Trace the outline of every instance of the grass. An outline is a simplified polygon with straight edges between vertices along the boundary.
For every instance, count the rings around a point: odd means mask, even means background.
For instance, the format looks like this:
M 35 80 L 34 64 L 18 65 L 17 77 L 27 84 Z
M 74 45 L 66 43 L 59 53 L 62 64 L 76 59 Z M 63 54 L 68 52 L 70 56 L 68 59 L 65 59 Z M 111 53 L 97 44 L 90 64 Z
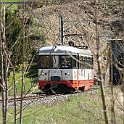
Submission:
M 29 91 L 29 93 L 33 90 L 35 89 L 36 92 L 38 89 L 38 87 L 36 90 L 36 84 L 32 84 L 31 81 L 31 79 L 26 77 L 25 76 L 24 83 L 24 94 L 27 94 Z M 11 71 L 9 78 L 8 79 L 8 94 L 9 96 L 13 96 L 14 94 L 14 88 L 13 79 L 13 75 Z M 17 73 L 16 76 L 16 94 L 18 97 L 21 93 L 21 86 L 22 82 L 21 79 L 22 81 L 21 74 L 22 73 Z M 1 93 L 0 91 L 0 95 L 1 97 Z
M 91 123 L 96 124 L 98 122 L 96 118 L 98 118 L 102 123 L 102 119 L 103 120 L 101 111 L 99 111 L 100 109 L 101 104 L 97 103 L 99 102 L 91 101 L 94 99 L 90 99 L 85 93 L 85 95 L 81 95 L 70 98 L 64 102 L 56 103 L 58 104 L 44 105 L 40 105 L 28 107 L 23 111 L 23 124 L 87 124 Z M 12 113 L 8 115 L 8 120 L 7 124 L 13 124 L 13 109 L 9 110 L 9 113 Z M 96 113 L 97 111 L 97 115 Z
M 23 112 L 23 124 L 104 124 L 104 118 L 103 114 L 101 98 L 99 92 L 96 91 L 95 94 L 86 94 L 86 93 L 68 98 L 66 101 L 60 101 L 62 102 L 46 105 L 40 105 L 28 106 Z M 13 124 L 13 109 L 9 109 L 8 113 L 8 117 L 7 124 Z M 116 113 L 116 116 L 118 124 L 123 124 L 123 117 L 120 113 Z M 1 114 L 0 112 L 0 116 L 1 118 Z M 110 122 L 110 118 L 109 116 L 109 120 Z
M 42 92 L 40 91 L 39 91 L 37 86 L 38 84 L 37 85 L 38 79 L 37 72 L 38 72 L 37 70 L 37 66 L 35 65 L 33 65 L 30 69 L 28 73 L 27 74 L 26 76 L 25 74 L 24 81 L 24 94 L 30 93 L 31 92 L 35 93 L 36 92 Z M 22 74 L 21 70 L 20 72 L 21 68 L 19 68 L 15 75 L 17 76 L 15 76 L 16 80 L 15 78 L 16 82 L 16 94 L 17 96 L 21 94 L 22 78 Z M 8 81 L 8 94 L 9 96 L 13 96 L 14 94 L 14 80 L 13 73 L 12 70 L 9 74 Z M 0 95 L 1 97 L 1 93 L 0 91 Z
M 32 66 L 30 68 L 28 73 L 27 74 L 26 76 L 25 74 L 24 81 L 24 94 L 27 94 L 29 91 L 29 93 L 32 92 L 39 92 L 37 85 L 38 80 L 37 76 L 38 78 L 38 73 L 37 75 L 38 71 L 37 66 L 36 64 L 32 64 Z M 18 70 L 17 70 L 15 75 L 16 85 L 16 94 L 17 96 L 21 94 L 22 78 L 21 66 L 22 65 L 18 66 Z M 9 96 L 13 96 L 14 94 L 14 78 L 12 70 L 9 74 L 8 79 L 8 94 Z M 25 67 L 27 66 L 29 65 L 25 65 Z M 0 95 L 1 97 L 1 93 L 0 91 Z
M 102 107 L 102 103 L 100 93 L 100 91 L 99 90 L 94 92 L 81 94 L 79 95 L 70 97 L 64 101 L 59 101 L 59 103 L 53 103 L 45 105 L 35 105 L 29 106 L 25 109 L 23 111 L 23 119 L 22 123 L 25 124 L 104 124 L 104 119 Z M 13 119 L 14 115 L 13 108 L 9 108 L 7 118 L 8 116 L 7 123 L 8 124 L 13 124 Z M 119 124 L 123 124 L 123 114 L 118 111 L 118 112 L 114 113 L 116 114 L 116 120 L 118 123 Z M 109 122 L 111 123 L 110 121 L 111 117 L 110 108 L 110 104 L 106 107 L 108 108 Z M 19 114 L 17 114 L 17 121 L 19 124 Z M 0 122 L 2 119 L 2 115 L 0 111 Z M 109 92 L 107 91 L 107 93 L 111 93 Z M 0 123 L 2 123 L 1 121 Z M 19 112 L 19 109 L 18 110 Z
M 38 78 L 37 71 L 38 73 L 37 69 L 37 65 L 33 64 L 35 65 L 30 66 L 32 67 L 30 68 L 28 73 L 27 74 L 26 76 L 25 74 L 24 81 L 24 93 L 26 94 L 28 92 L 36 92 L 38 91 L 37 84 L 38 81 L 37 76 Z M 18 71 L 16 71 L 16 77 L 15 75 L 16 81 L 16 88 L 17 92 L 16 95 L 20 95 L 21 91 L 22 77 L 22 72 L 20 71 L 21 69 L 21 65 L 19 68 L 18 66 Z M 8 96 L 9 94 L 9 96 L 13 96 L 14 92 L 13 83 L 14 82 L 13 79 L 14 81 L 13 76 L 13 72 L 10 72 L 8 80 L 9 84 L 8 82 L 9 86 Z M 25 66 L 27 66 L 26 64 Z
M 16 83 L 17 95 L 20 95 L 21 91 L 21 84 L 22 80 L 21 76 L 22 76 L 21 72 L 17 73 L 16 74 Z M 9 82 L 9 93 L 8 91 L 9 94 L 7 95 L 12 96 L 13 96 L 14 92 L 13 85 L 13 73 L 11 72 L 9 76 L 9 80 L 8 78 Z M 31 85 L 31 79 L 26 77 L 25 76 L 24 85 L 24 93 L 28 93 L 26 92 L 30 91 Z

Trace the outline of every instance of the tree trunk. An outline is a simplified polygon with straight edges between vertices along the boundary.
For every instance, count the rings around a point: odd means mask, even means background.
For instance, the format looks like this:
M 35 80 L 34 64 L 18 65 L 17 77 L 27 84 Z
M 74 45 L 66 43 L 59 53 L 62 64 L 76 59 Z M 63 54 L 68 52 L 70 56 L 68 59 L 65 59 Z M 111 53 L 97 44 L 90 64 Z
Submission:
M 22 48 L 22 57 L 23 61 L 22 66 L 22 82 L 21 91 L 21 95 L 20 108 L 20 121 L 19 119 L 20 123 L 21 124 L 22 124 L 22 109 L 23 105 L 22 107 L 23 103 L 23 99 L 24 87 L 24 81 L 25 69 L 24 64 L 25 66 L 25 22 L 24 15 L 25 5 L 23 5 L 23 22 L 22 20 L 23 24 L 23 29 L 22 27 L 23 31 L 22 29 L 23 32 L 22 37 L 23 35 Z
M 5 99 L 5 108 L 4 115 L 5 113 L 4 117 L 5 115 L 5 120 L 7 120 L 7 112 L 8 98 L 8 78 L 7 80 L 8 76 L 8 67 L 9 69 L 8 57 L 6 43 L 6 33 L 5 20 L 6 9 L 4 5 L 3 21 L 3 41 L 4 45 L 3 43 L 4 55 L 5 66 L 4 69 L 4 74 L 5 78 L 4 76 L 5 88 L 5 97 L 4 95 Z
M 7 106 L 6 97 L 6 89 L 5 76 L 4 65 L 3 67 L 4 63 L 3 65 L 4 61 L 4 57 L 5 55 L 4 50 L 5 46 L 4 48 L 5 44 L 5 6 L 4 8 L 4 12 L 2 17 L 2 7 L 0 7 L 1 8 L 0 13 L 0 30 L 1 28 L 0 37 L 1 35 L 0 40 L 1 48 L 0 52 L 1 56 L 0 54 L 1 59 L 0 57 L 1 63 L 1 77 L 2 91 L 2 110 L 3 120 L 3 124 L 6 124 L 6 115 L 7 110 L 6 107 L 7 109 L 6 104 Z
M 98 68 L 98 78 L 100 86 L 101 94 L 102 101 L 103 107 L 103 111 L 105 122 L 105 124 L 108 124 L 108 119 L 106 106 L 104 92 L 103 88 L 103 84 L 101 76 L 101 71 L 99 57 L 99 41 L 98 30 L 98 26 L 97 22 L 98 22 L 97 18 L 98 8 L 97 4 L 97 0 L 95 0 L 95 14 L 96 28 L 95 27 L 96 31 L 96 44 L 97 48 L 96 55 L 96 60 Z
M 16 124 L 16 77 L 15 68 L 13 68 L 13 79 L 14 91 L 14 124 Z

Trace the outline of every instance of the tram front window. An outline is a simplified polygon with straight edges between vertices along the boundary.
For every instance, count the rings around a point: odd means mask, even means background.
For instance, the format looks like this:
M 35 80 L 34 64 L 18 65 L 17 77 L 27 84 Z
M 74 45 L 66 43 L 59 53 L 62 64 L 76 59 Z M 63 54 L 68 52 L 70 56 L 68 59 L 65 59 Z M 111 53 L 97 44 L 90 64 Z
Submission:
M 39 63 L 39 68 L 44 69 L 68 69 L 72 68 L 72 58 L 70 56 L 60 55 L 56 56 L 58 55 L 44 55 L 40 56 L 39 62 L 40 64 Z
M 39 59 L 40 61 L 40 65 L 39 63 L 40 68 L 45 69 L 58 69 L 59 67 L 59 63 L 58 65 L 59 60 L 58 59 L 59 57 L 58 56 L 50 55 L 44 55 L 39 57 L 41 58 Z
M 60 63 L 60 68 L 64 69 L 68 69 L 72 68 L 72 64 L 71 57 L 69 56 L 60 56 L 59 61 L 60 59 L 59 65 Z

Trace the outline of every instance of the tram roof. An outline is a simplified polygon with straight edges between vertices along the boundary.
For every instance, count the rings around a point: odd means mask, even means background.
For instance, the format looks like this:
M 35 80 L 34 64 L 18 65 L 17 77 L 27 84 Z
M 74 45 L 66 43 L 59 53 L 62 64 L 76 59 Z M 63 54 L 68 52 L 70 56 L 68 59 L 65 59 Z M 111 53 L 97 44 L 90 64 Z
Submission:
M 70 46 L 45 46 L 47 47 L 43 47 L 39 49 L 39 55 L 44 55 L 53 54 L 57 54 L 55 55 L 60 54 L 67 54 L 65 53 L 69 54 L 67 53 L 76 54 L 91 55 L 92 55 L 91 51 L 88 49 L 80 49 L 76 47 Z

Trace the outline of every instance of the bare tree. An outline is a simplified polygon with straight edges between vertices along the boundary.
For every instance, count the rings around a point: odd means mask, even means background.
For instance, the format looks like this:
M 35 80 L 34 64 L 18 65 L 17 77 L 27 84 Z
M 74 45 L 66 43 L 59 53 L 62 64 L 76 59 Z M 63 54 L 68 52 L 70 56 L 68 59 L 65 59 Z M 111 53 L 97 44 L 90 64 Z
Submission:
M 5 21 L 6 10 L 5 5 L 0 3 L 0 67 L 1 71 L 0 74 L 1 80 L 0 84 L 2 91 L 2 108 L 3 120 L 3 124 L 6 124 L 7 119 L 8 103 L 8 90 L 10 90 L 11 86 L 9 89 L 8 84 L 8 73 L 10 72 L 9 67 L 11 65 L 13 73 L 13 77 L 14 101 L 14 124 L 16 124 L 17 119 L 17 115 L 16 100 L 16 82 L 17 84 L 16 75 L 16 60 L 13 61 L 15 61 L 14 64 L 11 58 L 10 60 L 10 56 L 15 53 L 12 53 L 10 52 L 7 45 L 8 42 L 6 38 L 6 29 L 11 27 L 12 22 L 10 22 L 10 24 L 6 26 L 6 19 Z M 22 108 L 24 89 L 24 81 L 25 71 L 26 71 L 24 63 L 27 53 L 28 54 L 27 50 L 25 54 L 25 50 L 28 49 L 28 46 L 25 46 L 30 44 L 24 42 L 26 42 L 25 40 L 28 36 L 25 35 L 25 25 L 27 21 L 27 20 L 23 18 L 22 20 L 23 26 L 24 27 L 20 30 L 22 31 L 20 35 L 18 36 L 22 35 L 24 37 L 22 38 L 18 37 L 11 49 L 11 51 L 13 47 L 17 47 L 15 46 L 18 41 L 19 40 L 20 40 L 19 42 L 23 41 L 21 46 L 23 46 L 23 51 L 22 55 L 23 55 L 22 74 L 22 82 L 21 99 L 22 99 L 20 105 L 20 123 L 22 123 Z M 29 59 L 28 57 L 27 60 Z M 23 31 L 24 29 L 24 33 Z M 24 17 L 24 14 L 23 15 Z
M 6 90 L 7 92 L 7 87 L 5 86 L 7 86 L 6 82 L 7 84 L 7 79 L 5 79 L 5 75 L 8 75 L 6 74 L 5 73 L 4 68 L 5 68 L 3 63 L 5 62 L 3 61 L 7 60 L 3 58 L 6 57 L 5 53 L 4 52 L 6 39 L 5 34 L 5 7 L 4 5 L 4 10 L 2 13 L 2 6 L 1 8 L 1 12 L 0 13 L 2 14 L 3 12 L 3 17 L 2 15 L 0 16 L 1 18 L 1 29 L 0 27 L 1 33 L 0 31 L 1 35 L 0 33 L 1 37 L 1 40 L 0 38 L 1 42 L 1 74 L 2 88 L 2 105 L 3 109 L 2 107 L 3 111 L 2 110 L 3 118 L 3 124 L 6 124 L 7 108 L 7 94 Z M 6 64 L 7 66 L 7 63 Z

